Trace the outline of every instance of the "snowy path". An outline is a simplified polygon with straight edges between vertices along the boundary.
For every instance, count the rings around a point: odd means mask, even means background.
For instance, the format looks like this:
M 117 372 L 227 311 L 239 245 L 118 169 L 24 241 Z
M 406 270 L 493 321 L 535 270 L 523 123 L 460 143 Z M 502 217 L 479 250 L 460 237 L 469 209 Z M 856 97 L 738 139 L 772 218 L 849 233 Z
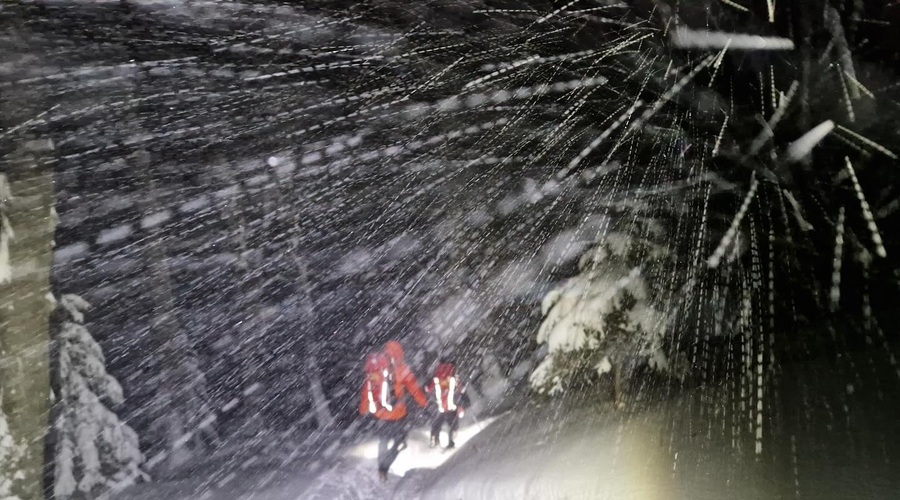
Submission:
M 900 446 L 897 420 L 881 418 L 867 408 L 882 403 L 873 395 L 855 392 L 858 411 L 850 422 L 852 431 L 841 430 L 831 411 L 836 403 L 826 401 L 801 413 L 786 413 L 776 431 L 767 437 L 765 455 L 755 457 L 752 439 L 743 443 L 733 432 L 727 412 L 710 409 L 701 393 L 680 395 L 663 402 L 637 402 L 618 412 L 607 406 L 583 407 L 532 405 L 474 425 L 466 421 L 458 434 L 456 450 L 429 449 L 424 428 L 410 432 L 409 447 L 400 454 L 387 484 L 379 483 L 375 470 L 376 443 L 371 441 L 352 446 L 326 464 L 323 459 L 297 460 L 290 470 L 262 471 L 257 476 L 246 471 L 226 487 L 209 489 L 205 496 L 196 494 L 199 484 L 146 484 L 116 498 L 142 500 L 159 499 L 267 500 L 322 499 L 371 500 L 393 499 L 414 500 L 582 500 L 731 499 L 742 500 L 780 498 L 849 499 L 893 499 L 900 487 L 890 455 Z M 831 382 L 821 372 L 809 372 L 803 389 L 812 393 L 834 394 L 814 390 Z M 784 387 L 787 401 L 800 400 L 795 388 Z M 322 467 L 316 472 L 310 467 L 317 463 Z
M 763 455 L 755 455 L 752 435 L 742 434 L 722 404 L 711 408 L 701 392 L 685 393 L 660 402 L 637 402 L 617 412 L 609 407 L 534 406 L 506 415 L 470 441 L 436 470 L 408 472 L 393 498 L 428 500 L 629 500 L 684 500 L 727 499 L 741 500 L 803 498 L 821 500 L 896 499 L 900 486 L 895 457 L 900 441 L 898 409 L 889 413 L 875 411 L 882 402 L 876 391 L 855 391 L 851 419 L 836 420 L 832 410 L 839 402 L 820 399 L 818 404 L 797 412 L 795 402 L 810 395 L 835 395 L 827 389 L 837 377 L 807 368 L 793 374 L 797 386 L 782 384 L 784 406 L 779 422 L 770 422 Z
M 378 442 L 371 440 L 347 449 L 343 456 L 316 472 L 308 469 L 302 459 L 294 463 L 294 470 L 261 471 L 258 475 L 245 470 L 239 479 L 220 486 L 214 481 L 183 483 L 151 484 L 136 488 L 117 498 L 139 500 L 157 499 L 266 500 L 325 499 L 368 500 L 392 499 L 455 500 L 550 499 L 557 498 L 594 500 L 608 498 L 645 500 L 692 497 L 671 495 L 678 490 L 673 472 L 676 462 L 663 444 L 664 412 L 641 411 L 635 415 L 606 409 L 592 412 L 581 410 L 560 412 L 547 408 L 534 408 L 478 421 L 467 417 L 456 436 L 457 450 L 429 449 L 427 429 L 419 427 L 410 433 L 407 447 L 396 459 L 387 485 L 378 481 L 375 469 Z M 696 494 L 702 482 L 691 477 L 689 490 Z M 307 464 L 324 463 L 311 458 Z M 761 498 L 755 495 L 734 498 Z
M 589 500 L 634 498 L 644 500 L 673 498 L 672 472 L 673 466 L 672 457 L 663 450 L 660 431 L 662 422 L 648 414 L 635 419 L 615 412 L 591 413 L 584 411 L 557 413 L 546 408 L 512 415 L 498 422 L 452 458 L 438 471 L 423 472 L 418 481 L 403 484 L 396 498 L 420 498 L 424 500 L 489 499 L 585 499 Z
M 640 500 L 728 498 L 739 499 L 779 498 L 776 485 L 766 477 L 762 468 L 733 454 L 729 444 L 717 438 L 694 438 L 676 423 L 685 421 L 690 412 L 683 400 L 616 411 L 607 406 L 591 408 L 535 407 L 507 416 L 480 434 L 438 469 L 416 474 L 414 480 L 402 482 L 394 497 L 427 500 L 551 500 L 555 499 L 578 500 L 631 499 Z
M 461 420 L 459 429 L 455 435 L 456 449 L 449 450 L 442 448 L 430 449 L 429 442 L 430 435 L 428 428 L 416 428 L 408 434 L 408 447 L 400 453 L 390 470 L 391 475 L 404 476 L 410 471 L 416 469 L 437 469 L 461 450 L 466 448 L 467 443 L 501 417 L 492 417 L 476 421 L 471 418 L 467 417 Z M 350 450 L 349 456 L 364 459 L 371 463 L 372 470 L 374 470 L 377 453 L 377 441 L 372 440 Z M 446 432 L 441 432 L 441 444 L 446 444 L 447 440 Z
M 408 485 L 423 470 L 438 468 L 460 450 L 482 430 L 488 427 L 497 418 L 490 418 L 478 421 L 468 417 L 463 419 L 455 440 L 457 445 L 455 450 L 429 448 L 429 431 L 425 428 L 417 428 L 409 433 L 407 449 L 401 452 L 391 469 L 391 477 L 385 485 L 379 481 L 376 472 L 377 440 L 370 440 L 348 448 L 339 459 L 332 460 L 326 465 L 324 459 L 311 458 L 307 460 L 297 459 L 290 468 L 270 470 L 247 470 L 226 474 L 220 479 L 201 478 L 179 481 L 138 485 L 114 497 L 117 500 L 156 500 L 162 498 L 169 500 L 376 500 L 400 498 L 394 491 L 400 485 Z M 414 471 L 411 478 L 404 478 L 410 471 Z M 442 434 L 441 440 L 446 443 L 446 435 Z

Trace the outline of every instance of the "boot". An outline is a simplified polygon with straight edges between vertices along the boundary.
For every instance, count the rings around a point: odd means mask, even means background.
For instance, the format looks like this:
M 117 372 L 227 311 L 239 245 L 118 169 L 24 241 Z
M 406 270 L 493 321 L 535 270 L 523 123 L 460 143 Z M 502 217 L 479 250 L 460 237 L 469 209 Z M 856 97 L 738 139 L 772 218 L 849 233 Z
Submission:
M 378 473 L 380 481 L 385 483 L 388 479 L 388 474 L 386 470 L 379 469 Z
M 448 449 L 452 449 L 455 448 L 455 444 L 451 437 L 446 448 Z
M 437 447 L 439 443 L 438 438 L 437 436 L 432 435 L 430 441 L 430 447 L 433 448 Z

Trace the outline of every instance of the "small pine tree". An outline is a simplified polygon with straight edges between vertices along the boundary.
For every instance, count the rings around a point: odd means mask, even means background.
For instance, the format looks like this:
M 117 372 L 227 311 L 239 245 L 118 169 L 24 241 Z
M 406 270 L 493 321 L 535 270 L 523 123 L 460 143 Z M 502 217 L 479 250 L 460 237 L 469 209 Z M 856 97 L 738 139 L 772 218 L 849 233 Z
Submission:
M 653 306 L 660 301 L 659 292 L 651 290 L 648 276 L 664 259 L 666 252 L 646 238 L 618 233 L 610 233 L 583 255 L 579 265 L 580 273 L 548 293 L 542 303 L 543 319 L 537 337 L 538 344 L 547 344 L 548 354 L 532 373 L 530 380 L 532 388 L 542 394 L 554 396 L 573 388 L 581 388 L 590 384 L 603 374 L 613 372 L 616 382 L 616 401 L 621 402 L 619 376 L 622 368 L 644 364 L 663 372 L 670 370 L 663 348 L 663 334 L 666 326 L 665 315 Z
M 59 306 L 65 317 L 57 335 L 59 368 L 58 409 L 54 424 L 56 434 L 54 499 L 82 499 L 93 498 L 119 484 L 148 478 L 141 468 L 144 458 L 140 450 L 136 433 L 119 419 L 109 406 L 121 403 L 123 399 L 122 389 L 118 382 L 106 372 L 104 354 L 83 323 L 83 313 L 90 305 L 77 295 L 62 295 Z

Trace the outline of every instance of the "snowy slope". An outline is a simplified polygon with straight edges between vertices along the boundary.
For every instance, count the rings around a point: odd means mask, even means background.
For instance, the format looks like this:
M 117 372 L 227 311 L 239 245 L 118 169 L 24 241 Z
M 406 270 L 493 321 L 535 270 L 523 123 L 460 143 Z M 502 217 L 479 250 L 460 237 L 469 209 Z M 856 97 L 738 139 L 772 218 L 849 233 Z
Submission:
M 438 468 L 483 429 L 487 428 L 494 419 L 490 418 L 479 422 L 467 416 L 463 421 L 455 440 L 458 446 L 455 450 L 431 449 L 428 445 L 429 431 L 425 428 L 417 428 L 409 433 L 408 448 L 401 452 L 391 469 L 391 478 L 386 484 L 379 482 L 376 471 L 377 440 L 370 439 L 349 447 L 331 459 L 313 456 L 300 457 L 285 467 L 251 467 L 229 472 L 224 470 L 212 477 L 195 477 L 187 480 L 137 485 L 113 497 L 119 500 L 152 500 L 163 498 L 170 500 L 297 500 L 379 500 L 398 498 L 394 491 L 399 484 L 406 484 L 402 477 L 415 468 L 417 473 L 424 469 Z M 446 444 L 446 434 L 442 434 L 441 440 Z
M 438 471 L 426 473 L 402 486 L 395 498 L 420 498 L 424 500 L 580 499 L 593 500 L 612 499 L 735 498 L 775 498 L 765 481 L 751 468 L 728 467 L 724 451 L 694 449 L 692 453 L 670 451 L 670 441 L 666 431 L 669 407 L 643 411 L 638 414 L 608 410 L 553 410 L 546 408 L 511 415 L 496 423 L 470 443 Z M 685 459 L 695 462 L 685 467 L 682 463 Z
M 400 454 L 387 484 L 378 483 L 375 471 L 375 441 L 357 442 L 329 459 L 313 453 L 280 470 L 238 471 L 231 481 L 198 477 L 193 484 L 151 484 L 132 489 L 123 499 L 236 499 L 457 500 L 540 500 L 775 499 L 896 499 L 900 486 L 896 465 L 900 460 L 900 409 L 877 411 L 893 393 L 884 374 L 861 373 L 851 386 L 842 374 L 825 365 L 810 365 L 791 370 L 779 390 L 779 401 L 771 410 L 778 418 L 767 419 L 763 455 L 755 456 L 753 439 L 745 440 L 733 422 L 746 423 L 727 411 L 729 406 L 740 412 L 741 405 L 724 405 L 711 387 L 656 401 L 647 401 L 652 391 L 631 394 L 633 398 L 623 410 L 613 410 L 610 405 L 530 404 L 492 419 L 465 419 L 457 439 L 458 449 L 451 452 L 427 447 L 427 433 L 422 427 L 410 433 L 409 447 Z M 844 392 L 833 390 L 841 382 Z
M 370 463 L 358 460 L 343 460 L 323 469 L 312 469 L 309 462 L 296 464 L 292 467 L 276 470 L 247 470 L 236 473 L 225 473 L 223 477 L 205 478 L 198 477 L 187 480 L 143 484 L 111 497 L 117 500 L 293 500 L 301 499 L 318 500 L 378 500 L 390 498 L 390 485 L 380 485 Z
M 390 474 L 398 476 L 405 476 L 410 470 L 419 469 L 435 469 L 441 466 L 450 459 L 460 450 L 465 448 L 466 444 L 487 428 L 500 417 L 492 417 L 481 420 L 477 420 L 467 416 L 460 420 L 460 427 L 453 437 L 456 445 L 456 449 L 447 449 L 440 447 L 432 449 L 429 445 L 430 431 L 426 428 L 416 428 L 408 434 L 407 448 L 400 453 L 390 469 Z M 374 471 L 378 445 L 377 440 L 370 440 L 350 450 L 349 456 L 363 459 L 371 463 L 370 469 Z M 446 445 L 447 441 L 446 432 L 442 432 L 440 438 L 442 445 Z
M 437 470 L 409 471 L 393 498 L 432 500 L 481 500 L 726 499 L 897 499 L 900 486 L 897 464 L 900 459 L 900 409 L 884 407 L 898 386 L 886 383 L 890 374 L 859 371 L 843 393 L 835 388 L 846 384 L 847 376 L 822 363 L 792 366 L 766 421 L 762 454 L 757 456 L 739 415 L 741 404 L 724 404 L 712 388 L 690 392 L 658 402 L 633 401 L 621 412 L 608 406 L 533 406 L 506 414 L 474 438 Z M 854 363 L 860 367 L 865 361 L 861 356 Z

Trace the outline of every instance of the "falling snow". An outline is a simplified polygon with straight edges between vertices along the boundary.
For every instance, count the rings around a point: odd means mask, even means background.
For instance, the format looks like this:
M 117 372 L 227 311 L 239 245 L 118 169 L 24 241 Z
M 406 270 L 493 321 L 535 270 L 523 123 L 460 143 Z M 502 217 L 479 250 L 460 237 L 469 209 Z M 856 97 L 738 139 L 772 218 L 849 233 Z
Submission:
M 114 498 L 616 498 L 633 495 L 685 498 L 889 498 L 897 489 L 900 377 L 894 306 L 900 297 L 897 160 L 900 108 L 896 3 L 750 0 L 669 1 L 533 0 L 404 3 L 396 1 L 219 1 L 5 2 L 0 10 L 0 104 L 0 498 L 31 500 L 46 479 L 60 498 L 86 498 L 112 488 Z M 408 442 L 383 484 L 375 473 L 376 424 L 357 415 L 363 360 L 391 339 L 402 341 L 415 377 L 427 381 L 439 360 L 453 359 L 471 399 L 453 450 L 427 447 L 427 431 L 434 409 L 410 410 Z M 53 406 L 21 398 L 21 386 L 53 392 Z M 43 440 L 53 449 L 54 473 L 40 478 Z M 41 336 L 33 319 L 48 318 L 53 335 Z M 62 301 L 55 313 L 43 297 L 51 291 Z

